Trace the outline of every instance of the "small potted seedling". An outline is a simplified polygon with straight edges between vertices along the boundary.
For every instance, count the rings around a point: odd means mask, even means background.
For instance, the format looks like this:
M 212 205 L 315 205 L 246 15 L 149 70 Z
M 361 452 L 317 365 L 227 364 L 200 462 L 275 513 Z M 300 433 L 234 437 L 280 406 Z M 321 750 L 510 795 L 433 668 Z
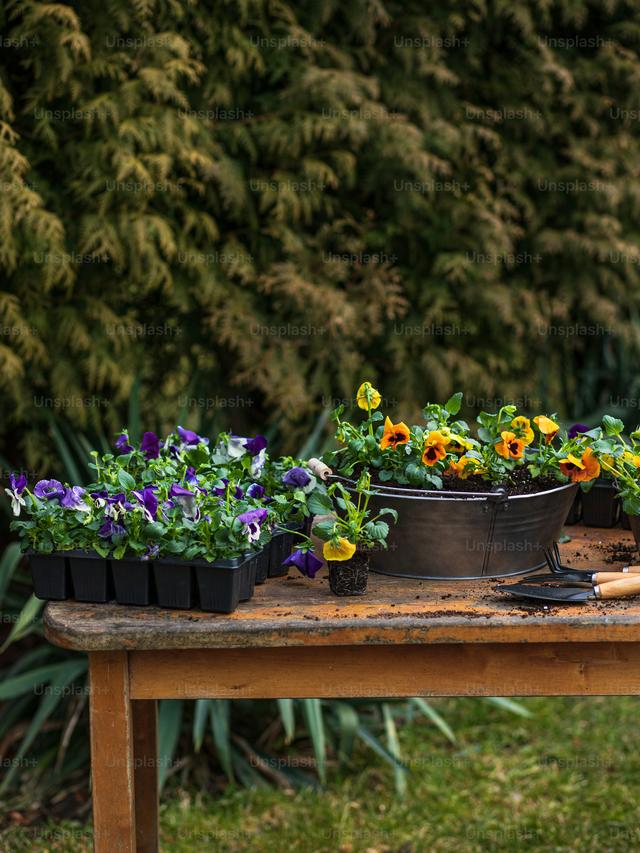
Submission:
M 397 514 L 394 509 L 383 507 L 374 516 L 369 509 L 369 501 L 372 493 L 370 489 L 370 474 L 364 470 L 357 481 L 354 497 L 339 481 L 328 487 L 325 510 L 330 510 L 332 499 L 337 507 L 337 514 L 331 519 L 323 521 L 313 527 L 313 532 L 324 541 L 323 555 L 328 564 L 330 589 L 336 596 L 362 595 L 366 592 L 368 578 L 370 553 L 375 549 L 385 548 L 389 527 L 382 517 L 390 516 L 397 522 Z

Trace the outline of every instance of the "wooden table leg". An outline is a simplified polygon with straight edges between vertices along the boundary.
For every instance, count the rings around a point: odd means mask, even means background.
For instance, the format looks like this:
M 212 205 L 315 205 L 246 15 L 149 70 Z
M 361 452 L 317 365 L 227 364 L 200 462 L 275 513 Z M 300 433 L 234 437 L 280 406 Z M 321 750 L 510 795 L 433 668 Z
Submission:
M 90 712 L 94 847 L 96 853 L 111 853 L 118 850 L 124 853 L 136 853 L 136 839 L 132 717 L 129 687 L 128 653 L 120 651 L 90 652 Z
M 134 775 L 137 853 L 155 853 L 158 849 L 158 769 L 157 746 L 157 704 L 155 700 L 132 700 L 133 728 Z

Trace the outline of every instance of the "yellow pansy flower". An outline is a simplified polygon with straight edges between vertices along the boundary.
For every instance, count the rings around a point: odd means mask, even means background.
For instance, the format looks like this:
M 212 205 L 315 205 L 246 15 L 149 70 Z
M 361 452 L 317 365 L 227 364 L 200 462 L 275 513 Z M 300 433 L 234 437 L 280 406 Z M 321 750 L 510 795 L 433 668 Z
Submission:
M 358 407 L 364 410 L 375 409 L 380 405 L 382 397 L 379 391 L 373 387 L 371 383 L 366 381 L 359 386 L 356 396 L 356 400 Z
M 356 550 L 356 546 L 343 537 L 341 537 L 336 545 L 330 541 L 324 543 L 323 548 L 323 555 L 326 561 L 345 561 L 351 559 Z
M 511 422 L 511 426 L 516 433 L 517 436 L 521 439 L 525 446 L 528 446 L 534 439 L 534 433 L 530 425 L 530 420 L 523 416 L 516 416 Z

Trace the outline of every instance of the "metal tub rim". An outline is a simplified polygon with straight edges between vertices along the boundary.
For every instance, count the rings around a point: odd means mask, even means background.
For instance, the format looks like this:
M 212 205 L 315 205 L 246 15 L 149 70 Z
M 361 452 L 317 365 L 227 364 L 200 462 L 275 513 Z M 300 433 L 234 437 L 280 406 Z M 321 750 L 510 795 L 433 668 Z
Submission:
M 485 492 L 463 492 L 440 490 L 411 489 L 400 486 L 389 487 L 377 484 L 372 484 L 371 489 L 372 493 L 381 497 L 394 497 L 411 500 L 434 500 L 438 501 L 447 500 L 478 501 L 489 500 L 493 501 L 508 500 L 516 500 L 536 497 L 542 495 L 546 495 L 571 488 L 576 484 L 569 482 L 550 489 L 546 489 L 536 492 L 531 492 L 523 494 L 509 495 L 504 490 L 499 488 L 495 491 Z M 340 481 L 355 488 L 357 481 L 337 475 L 332 475 L 327 479 Z

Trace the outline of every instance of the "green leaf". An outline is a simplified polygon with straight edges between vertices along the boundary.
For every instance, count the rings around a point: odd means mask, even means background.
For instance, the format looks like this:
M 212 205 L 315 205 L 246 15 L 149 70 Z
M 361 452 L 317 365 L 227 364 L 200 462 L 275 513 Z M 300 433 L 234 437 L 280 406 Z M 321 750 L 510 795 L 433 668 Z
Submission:
M 225 699 L 223 700 L 212 700 L 210 706 L 210 716 L 213 738 L 219 760 L 229 780 L 234 782 L 233 765 L 231 751 L 230 712 L 230 701 Z
M 408 768 L 379 741 L 365 725 L 360 724 L 357 731 L 357 736 L 365 743 L 369 746 L 385 761 L 393 766 L 408 772 Z
M 322 713 L 321 700 L 313 698 L 302 700 L 303 711 L 306 723 L 312 742 L 316 763 L 318 775 L 323 784 L 326 780 L 326 741 Z
M 295 722 L 294 701 L 291 699 L 277 699 L 277 703 L 285 735 L 285 743 L 289 744 L 292 742 L 295 735 Z
M 385 507 L 381 508 L 378 514 L 380 516 L 389 515 L 393 517 L 394 520 L 397 524 L 398 517 L 398 513 L 396 509 L 392 508 Z
M 333 534 L 335 524 L 335 520 L 326 520 L 314 525 L 312 530 L 313 534 L 324 541 L 328 541 Z
M 136 482 L 132 475 L 125 470 L 121 468 L 118 472 L 117 477 L 119 483 L 124 489 L 129 491 L 135 488 Z
M 57 679 L 64 670 L 66 663 L 61 663 L 37 668 L 5 680 L 0 685 L 0 700 L 8 700 L 32 691 L 37 686 Z
M 484 700 L 502 709 L 519 716 L 527 718 L 531 718 L 533 715 L 525 706 L 509 698 L 503 697 L 484 697 Z
M 382 709 L 387 739 L 387 746 L 389 751 L 399 763 L 401 760 L 401 750 L 397 730 L 390 707 L 388 703 L 383 703 Z M 401 767 L 394 765 L 394 773 L 397 793 L 402 797 L 406 794 L 407 788 L 407 772 Z
M 331 709 L 337 718 L 337 729 L 339 738 L 338 743 L 338 759 L 344 766 L 351 757 L 356 735 L 360 721 L 358 713 L 353 706 L 346 702 L 337 701 L 331 703 Z
M 45 602 L 31 595 L 25 604 L 10 632 L 0 649 L 0 654 L 4 653 L 10 644 L 26 636 L 34 630 L 36 619 Z
M 387 523 L 383 521 L 371 521 L 364 525 L 364 530 L 372 539 L 379 540 L 385 540 L 389 531 L 389 527 Z
M 431 721 L 451 743 L 456 743 L 456 738 L 453 731 L 441 715 L 430 705 L 423 699 L 419 697 L 415 697 L 410 700 L 412 704 L 431 720 Z
M 332 513 L 334 510 L 331 498 L 325 493 L 315 490 L 306 498 L 306 505 L 312 515 L 324 515 Z
M 460 410 L 463 396 L 463 392 L 457 392 L 451 396 L 445 404 L 445 408 L 447 412 L 451 415 L 456 415 Z
M 18 543 L 14 542 L 8 545 L 5 549 L 0 560 L 0 604 L 2 604 L 6 590 L 21 557 L 21 550 Z
M 183 713 L 183 700 L 164 700 L 159 703 L 158 724 L 158 748 L 159 770 L 159 788 L 162 790 L 170 768 L 172 764 L 180 733 Z
M 603 416 L 602 426 L 606 434 L 610 436 L 620 435 L 624 428 L 624 424 L 622 420 L 608 415 Z
M 195 753 L 199 753 L 203 742 L 206 724 L 209 714 L 210 700 L 204 699 L 198 699 L 195 703 L 192 735 Z

